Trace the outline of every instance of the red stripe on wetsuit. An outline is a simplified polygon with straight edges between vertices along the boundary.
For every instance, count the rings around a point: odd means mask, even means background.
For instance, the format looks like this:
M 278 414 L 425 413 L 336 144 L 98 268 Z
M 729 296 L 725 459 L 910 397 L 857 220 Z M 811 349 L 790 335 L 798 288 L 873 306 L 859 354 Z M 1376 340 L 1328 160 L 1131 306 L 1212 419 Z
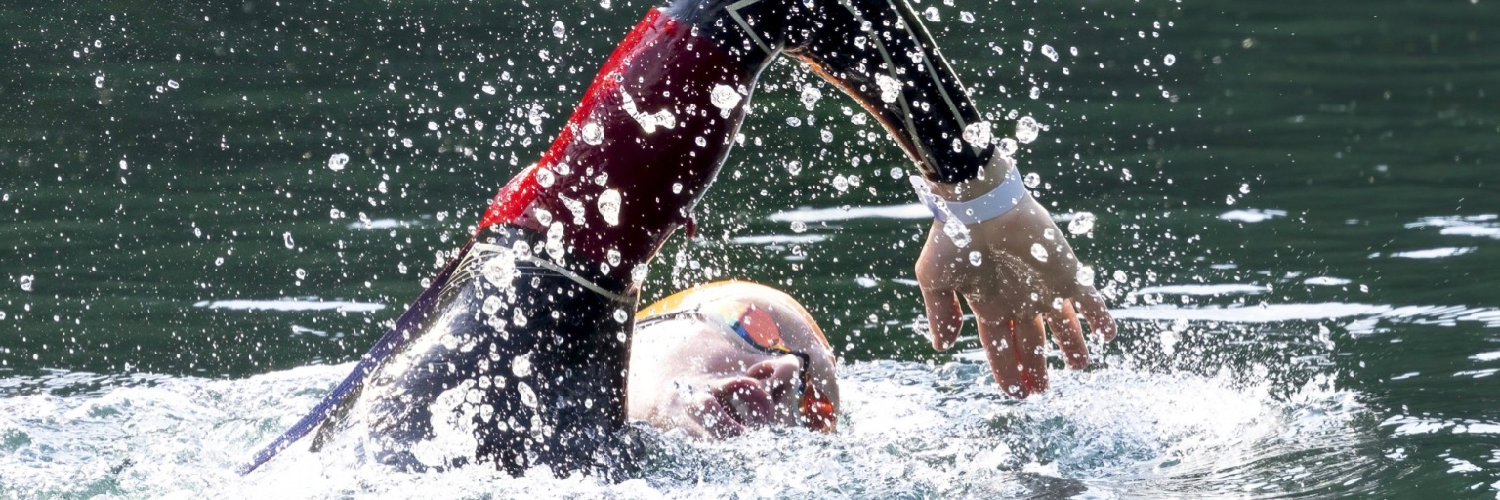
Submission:
M 546 233 L 554 224 L 561 224 L 570 263 L 581 256 L 596 263 L 609 261 L 610 251 L 618 252 L 620 264 L 609 270 L 611 276 L 627 279 L 632 267 L 649 259 L 675 228 L 689 220 L 687 213 L 715 176 L 729 150 L 754 84 L 754 75 L 706 39 L 694 35 L 691 27 L 653 9 L 612 53 L 558 137 L 537 164 L 523 171 L 500 190 L 481 220 L 479 230 L 503 223 Z M 607 220 L 598 200 L 609 189 L 621 195 L 617 220 Z M 718 89 L 720 106 L 733 100 L 734 106 L 716 107 L 712 95 Z

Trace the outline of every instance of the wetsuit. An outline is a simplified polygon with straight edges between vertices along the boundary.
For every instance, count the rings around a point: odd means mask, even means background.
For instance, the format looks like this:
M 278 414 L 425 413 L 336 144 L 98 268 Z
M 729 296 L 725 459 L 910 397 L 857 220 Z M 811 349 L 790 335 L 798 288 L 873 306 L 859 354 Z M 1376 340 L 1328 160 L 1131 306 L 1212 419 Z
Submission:
M 953 183 L 973 178 L 996 152 L 988 127 L 904 0 L 678 0 L 649 12 L 610 56 L 558 138 L 541 158 L 502 188 L 482 219 L 475 237 L 338 387 L 315 410 L 241 469 L 246 473 L 301 436 L 321 425 L 320 436 L 345 427 L 370 432 L 365 452 L 378 461 L 414 468 L 442 468 L 480 460 L 517 473 L 537 464 L 558 472 L 619 470 L 621 458 L 611 438 L 624 424 L 629 335 L 644 267 L 671 233 L 691 221 L 691 210 L 716 175 L 730 149 L 760 72 L 783 53 L 804 61 L 859 102 L 888 129 L 925 176 L 934 181 Z

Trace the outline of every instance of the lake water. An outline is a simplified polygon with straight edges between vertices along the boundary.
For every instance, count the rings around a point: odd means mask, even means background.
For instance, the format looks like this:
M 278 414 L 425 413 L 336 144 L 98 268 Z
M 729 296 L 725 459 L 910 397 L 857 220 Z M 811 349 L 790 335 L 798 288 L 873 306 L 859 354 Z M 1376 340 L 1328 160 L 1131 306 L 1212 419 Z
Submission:
M 1050 393 L 1023 401 L 1007 400 L 989 379 L 971 324 L 954 352 L 933 354 L 916 329 L 922 307 L 910 270 L 927 225 L 894 170 L 911 167 L 872 120 L 856 123 L 854 103 L 794 64 L 782 61 L 767 72 L 738 146 L 699 211 L 699 239 L 675 238 L 651 267 L 647 298 L 705 281 L 738 276 L 779 286 L 809 305 L 841 355 L 846 424 L 836 436 L 769 430 L 715 444 L 655 435 L 660 453 L 637 479 L 610 485 L 591 478 L 509 477 L 481 468 L 415 476 L 357 464 L 345 455 L 292 452 L 245 479 L 231 468 L 314 405 L 418 292 L 447 252 L 463 242 L 493 192 L 548 145 L 605 56 L 649 6 L 639 1 L 109 2 L 61 7 L 49 2 L 13 2 L 1 7 L 0 140 L 0 496 L 21 498 L 378 497 L 777 497 L 926 498 L 1343 497 L 1500 498 L 1500 100 L 1500 5 L 1492 1 L 1216 1 L 914 2 L 983 110 L 998 123 L 1032 115 L 1047 128 L 1018 154 L 1023 168 L 1042 177 L 1037 194 L 1061 218 L 1084 210 L 1099 216 L 1093 233 L 1072 240 L 1080 256 L 1096 266 L 1122 330 L 1091 371 L 1058 373 Z M 800 100 L 809 85 L 824 96 L 808 106 Z

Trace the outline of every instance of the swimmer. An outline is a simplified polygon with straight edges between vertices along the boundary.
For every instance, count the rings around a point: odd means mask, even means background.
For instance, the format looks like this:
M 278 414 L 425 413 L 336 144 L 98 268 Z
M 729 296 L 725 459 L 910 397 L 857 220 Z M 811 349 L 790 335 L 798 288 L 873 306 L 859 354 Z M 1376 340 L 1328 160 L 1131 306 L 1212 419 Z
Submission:
M 1107 340 L 1115 329 L 1098 291 L 1078 277 L 1081 265 L 1044 208 L 1022 186 L 1017 171 L 914 12 L 903 0 L 672 0 L 648 13 L 613 52 L 550 149 L 498 192 L 471 239 L 342 382 L 317 407 L 239 470 L 246 474 L 304 435 L 315 432 L 312 449 L 340 431 L 363 434 L 370 459 L 402 468 L 433 469 L 483 462 L 514 474 L 542 465 L 558 474 L 618 470 L 626 460 L 612 444 L 628 417 L 627 367 L 635 308 L 648 261 L 678 228 L 693 232 L 692 210 L 728 155 L 761 71 L 783 53 L 801 61 L 848 94 L 883 125 L 921 172 L 913 183 L 936 217 L 916 267 L 935 349 L 952 346 L 963 324 L 960 296 L 973 311 L 993 375 L 1004 391 L 1020 398 L 1046 389 L 1045 335 L 1049 326 L 1070 367 L 1088 364 L 1080 316 Z M 437 432 L 472 436 L 468 449 L 433 451 Z

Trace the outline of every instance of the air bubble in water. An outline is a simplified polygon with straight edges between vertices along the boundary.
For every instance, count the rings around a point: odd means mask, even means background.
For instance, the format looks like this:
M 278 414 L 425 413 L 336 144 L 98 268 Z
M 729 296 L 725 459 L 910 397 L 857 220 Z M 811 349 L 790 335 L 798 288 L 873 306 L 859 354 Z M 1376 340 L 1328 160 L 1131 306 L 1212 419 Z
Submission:
M 1070 221 L 1067 228 L 1070 234 L 1077 235 L 1081 235 L 1091 233 L 1095 226 L 1097 217 L 1090 212 L 1078 212 Z
M 344 169 L 350 161 L 350 157 L 346 154 L 338 153 L 330 156 L 327 162 L 327 167 L 331 170 L 336 171 L 340 171 Z
M 22 275 L 19 279 L 19 284 L 22 291 L 30 292 L 33 291 L 34 281 L 34 275 Z
M 1049 45 L 1044 45 L 1040 48 L 1043 55 L 1052 61 L 1055 62 L 1059 60 L 1059 54 L 1055 48 Z
M 1033 172 L 1032 173 L 1028 173 L 1023 176 L 1023 183 L 1027 188 L 1034 189 L 1038 188 L 1041 184 L 1040 176 Z
M 606 189 L 599 197 L 597 204 L 598 209 L 602 217 L 606 223 L 612 226 L 618 226 L 622 200 L 620 192 L 614 189 Z
M 1164 57 L 1163 61 L 1165 65 L 1170 66 L 1176 63 L 1176 59 L 1175 55 L 1169 54 Z
M 1039 261 L 1044 263 L 1048 261 L 1048 251 L 1039 243 L 1033 243 L 1030 250 L 1032 256 Z
M 1089 287 L 1094 286 L 1095 280 L 1095 272 L 1093 268 L 1085 266 L 1079 269 L 1076 274 L 1076 280 L 1080 286 Z
M 283 242 L 285 247 L 289 249 L 294 249 L 296 245 L 294 241 L 293 236 L 290 232 L 284 232 L 283 237 Z
M 604 132 L 602 127 L 596 123 L 591 122 L 584 125 L 581 132 L 584 142 L 590 145 L 598 145 L 602 143 L 604 138 Z
M 975 147 L 984 147 L 990 145 L 993 140 L 990 121 L 979 121 L 968 125 L 964 128 L 963 135 L 964 141 Z
M 1021 117 L 1017 122 L 1016 131 L 1016 140 L 1023 144 L 1028 144 L 1034 141 L 1039 136 L 1040 130 L 1040 126 L 1036 120 L 1029 116 Z
M 982 262 L 982 254 L 978 251 L 971 251 L 968 257 L 969 263 L 973 266 L 979 266 Z
M 743 98 L 733 87 L 723 84 L 717 84 L 711 93 L 711 103 L 716 107 L 722 110 L 727 111 L 735 107 Z

